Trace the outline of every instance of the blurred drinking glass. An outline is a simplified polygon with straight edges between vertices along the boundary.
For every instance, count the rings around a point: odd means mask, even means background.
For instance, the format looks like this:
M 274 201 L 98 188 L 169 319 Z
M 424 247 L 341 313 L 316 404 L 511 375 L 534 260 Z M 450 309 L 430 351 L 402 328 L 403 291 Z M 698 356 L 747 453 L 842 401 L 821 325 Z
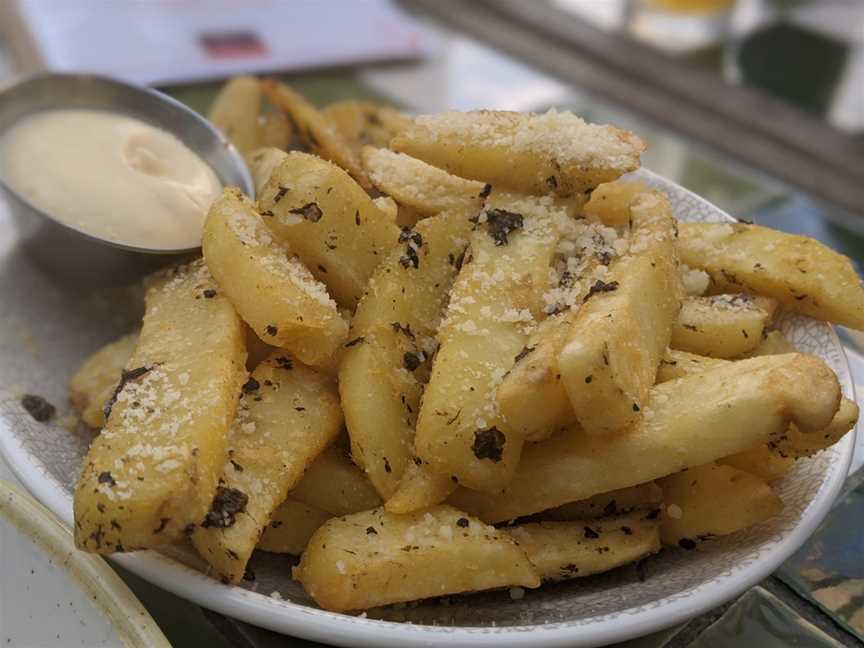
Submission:
M 729 31 L 730 19 L 737 0 L 636 0 L 630 3 L 627 29 L 634 38 L 656 47 L 670 52 L 683 54 L 720 45 L 725 40 Z

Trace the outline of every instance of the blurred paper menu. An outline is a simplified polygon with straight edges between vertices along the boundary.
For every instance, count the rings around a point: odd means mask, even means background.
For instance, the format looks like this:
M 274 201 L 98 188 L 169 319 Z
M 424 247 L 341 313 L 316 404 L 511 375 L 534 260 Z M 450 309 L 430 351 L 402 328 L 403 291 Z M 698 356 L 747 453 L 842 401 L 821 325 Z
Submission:
M 240 72 L 270 72 L 418 57 L 429 51 L 429 38 L 415 22 L 387 0 L 0 0 L 0 25 L 15 52 L 21 70 L 85 71 L 110 75 L 145 84 L 165 84 L 217 78 Z

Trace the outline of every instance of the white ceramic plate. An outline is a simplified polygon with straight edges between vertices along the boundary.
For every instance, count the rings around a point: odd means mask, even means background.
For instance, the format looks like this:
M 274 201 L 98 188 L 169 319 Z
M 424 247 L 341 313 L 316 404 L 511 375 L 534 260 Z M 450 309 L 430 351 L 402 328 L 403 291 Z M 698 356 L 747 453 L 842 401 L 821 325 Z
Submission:
M 173 548 L 163 553 L 147 552 L 113 557 L 119 564 L 167 590 L 228 615 L 286 634 L 347 646 L 520 646 L 530 639 L 532 646 L 594 646 L 623 640 L 668 627 L 725 602 L 770 574 L 807 539 L 829 510 L 845 479 L 853 449 L 853 436 L 810 459 L 800 461 L 777 488 L 786 506 L 781 516 L 746 531 L 712 542 L 693 552 L 671 549 L 645 562 L 641 571 L 632 566 L 601 576 L 544 587 L 515 602 L 499 591 L 370 612 L 365 618 L 319 611 L 290 576 L 291 558 L 257 554 L 251 563 L 257 581 L 232 588 L 204 575 L 202 563 L 186 548 Z M 0 391 L 0 444 L 0 450 L 27 489 L 69 525 L 72 521 L 72 487 L 88 440 L 86 435 L 36 423 L 22 411 L 18 401 L 23 390 L 41 394 L 55 403 L 65 403 L 65 381 L 81 360 L 103 343 L 125 331 L 130 325 L 123 292 L 96 292 L 85 286 L 64 285 L 40 272 L 16 244 L 6 222 L 0 219 L 0 255 Z M 778 326 L 799 349 L 821 356 L 838 374 L 845 395 L 855 398 L 845 356 L 832 328 L 802 316 L 786 316 Z M 724 221 L 731 217 L 695 195 L 645 170 L 637 176 L 669 194 L 676 215 L 683 221 Z M 282 601 L 268 595 L 278 591 Z
M 123 582 L 101 557 L 77 551 L 70 531 L 47 510 L 13 485 L 0 479 L 0 546 L 2 550 L 3 579 L 0 583 L 0 644 L 14 646 L 39 646 L 43 648 L 77 646 L 94 648 L 171 648 L 169 643 L 151 617 Z

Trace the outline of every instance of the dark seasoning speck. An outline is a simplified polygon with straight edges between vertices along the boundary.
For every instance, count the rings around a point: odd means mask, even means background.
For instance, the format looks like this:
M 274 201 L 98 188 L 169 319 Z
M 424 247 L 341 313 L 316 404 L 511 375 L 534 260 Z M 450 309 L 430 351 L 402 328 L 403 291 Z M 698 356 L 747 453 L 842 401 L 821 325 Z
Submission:
M 127 383 L 134 381 L 150 372 L 161 363 L 155 363 L 152 365 L 139 367 L 129 370 L 122 370 L 120 380 L 115 390 L 103 409 L 104 416 L 107 421 L 111 414 L 113 407 L 116 402 L 117 398 Z
M 317 222 L 321 220 L 323 213 L 317 203 L 312 202 L 306 204 L 301 207 L 289 210 L 289 213 L 301 216 L 303 218 L 311 222 Z
M 486 223 L 487 231 L 494 241 L 496 246 L 502 246 L 507 245 L 509 241 L 508 236 L 512 231 L 521 230 L 524 226 L 524 215 L 502 209 L 490 209 L 486 211 Z
M 406 243 L 405 254 L 401 257 L 399 261 L 403 268 L 413 267 L 415 269 L 419 268 L 419 260 L 418 250 L 422 247 L 423 243 L 422 235 L 407 227 L 402 229 L 398 239 L 399 243 Z
M 472 446 L 473 453 L 477 459 L 488 459 L 499 463 L 503 457 L 503 451 L 506 440 L 505 436 L 495 427 L 483 430 L 479 430 L 475 432 L 475 437 Z
M 47 422 L 55 416 L 56 412 L 56 408 L 43 397 L 31 394 L 25 394 L 21 400 L 21 405 L 30 415 L 33 419 L 39 422 Z
M 244 511 L 248 502 L 248 495 L 237 489 L 220 486 L 217 489 L 211 508 L 201 525 L 202 527 L 227 528 L 232 527 L 236 520 L 236 515 Z

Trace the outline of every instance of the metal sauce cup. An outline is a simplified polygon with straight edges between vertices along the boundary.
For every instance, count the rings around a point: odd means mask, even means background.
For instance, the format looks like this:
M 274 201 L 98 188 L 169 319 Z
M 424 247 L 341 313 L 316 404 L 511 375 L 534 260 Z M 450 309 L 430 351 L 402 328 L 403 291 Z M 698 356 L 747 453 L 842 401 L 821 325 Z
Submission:
M 254 186 L 248 169 L 241 155 L 223 135 L 203 117 L 186 106 L 158 91 L 95 75 L 44 73 L 19 79 L 0 88 L 0 137 L 19 119 L 43 110 L 63 108 L 81 108 L 102 110 L 132 116 L 173 134 L 208 164 L 224 186 L 236 186 L 249 196 L 254 196 Z M 74 283 L 85 282 L 89 285 L 121 284 L 128 283 L 157 268 L 196 251 L 199 247 L 182 249 L 152 249 L 106 240 L 65 223 L 34 206 L 5 182 L 0 168 L 0 191 L 5 197 L 25 248 L 40 266 Z

